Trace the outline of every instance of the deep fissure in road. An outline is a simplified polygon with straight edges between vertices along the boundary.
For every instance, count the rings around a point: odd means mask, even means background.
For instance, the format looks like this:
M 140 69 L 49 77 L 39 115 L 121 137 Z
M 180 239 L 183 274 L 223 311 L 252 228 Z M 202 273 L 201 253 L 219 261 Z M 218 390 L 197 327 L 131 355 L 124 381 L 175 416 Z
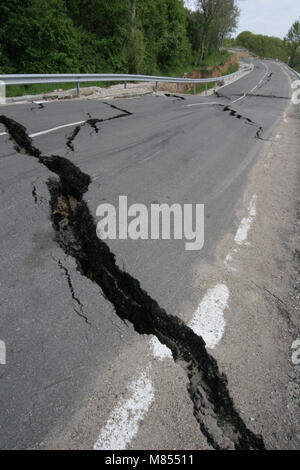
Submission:
M 50 216 L 56 236 L 56 241 L 66 254 L 74 257 L 79 272 L 100 287 L 105 297 L 114 307 L 116 313 L 123 321 L 128 320 L 138 333 L 156 336 L 160 342 L 170 348 L 175 362 L 184 365 L 189 380 L 188 389 L 194 408 L 194 415 L 199 423 L 202 432 L 211 446 L 216 449 L 234 448 L 239 449 L 265 449 L 262 436 L 256 436 L 246 425 L 235 408 L 228 390 L 226 376 L 219 371 L 217 361 L 207 352 L 204 340 L 198 336 L 179 318 L 168 314 L 140 285 L 139 281 L 117 266 L 115 256 L 104 242 L 97 237 L 95 221 L 83 197 L 92 179 L 67 159 L 59 156 L 41 156 L 41 152 L 33 146 L 32 141 L 23 126 L 5 116 L 0 116 L 0 121 L 6 128 L 18 151 L 25 149 L 27 154 L 36 158 L 59 178 L 50 178 L 47 183 L 50 195 Z

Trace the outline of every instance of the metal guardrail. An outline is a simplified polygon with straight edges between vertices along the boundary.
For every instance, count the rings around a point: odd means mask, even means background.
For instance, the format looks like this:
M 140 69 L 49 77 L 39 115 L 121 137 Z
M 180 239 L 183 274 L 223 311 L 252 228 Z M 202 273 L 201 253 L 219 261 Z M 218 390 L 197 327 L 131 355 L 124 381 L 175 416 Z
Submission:
M 299 73 L 295 70 L 293 69 L 288 65 L 283 62 L 280 62 L 287 67 L 291 72 L 295 74 L 298 79 L 300 79 L 300 73 Z
M 280 60 L 272 59 L 274 58 L 262 57 L 258 57 L 258 56 L 256 57 L 262 60 L 266 60 L 273 61 L 279 63 L 285 67 L 291 72 L 299 79 L 300 79 L 300 75 L 297 71 L 292 68 L 287 64 L 284 62 Z
M 156 82 L 156 89 L 159 82 L 178 83 L 178 87 L 180 83 L 189 83 L 194 84 L 194 91 L 196 84 L 206 84 L 228 79 L 243 73 L 251 69 L 251 66 L 239 70 L 231 74 L 223 76 L 204 79 L 195 79 L 186 77 L 182 78 L 144 75 L 122 74 L 36 74 L 0 75 L 0 79 L 6 86 L 13 85 L 24 85 L 50 83 L 76 83 L 77 87 L 77 92 L 79 95 L 80 91 L 79 84 L 83 82 L 124 82 L 125 89 L 128 82 Z

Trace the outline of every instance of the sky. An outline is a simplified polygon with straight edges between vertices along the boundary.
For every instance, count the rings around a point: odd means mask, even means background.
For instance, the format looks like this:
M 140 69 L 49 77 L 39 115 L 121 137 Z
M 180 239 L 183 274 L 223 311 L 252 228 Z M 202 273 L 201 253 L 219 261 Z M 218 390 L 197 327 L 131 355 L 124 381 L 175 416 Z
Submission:
M 236 34 L 246 30 L 256 34 L 261 34 L 283 38 L 285 37 L 290 27 L 296 20 L 300 20 L 300 0 L 238 0 L 238 4 L 241 10 L 238 28 Z M 193 9 L 194 5 L 197 3 L 196 0 L 185 0 L 186 5 Z

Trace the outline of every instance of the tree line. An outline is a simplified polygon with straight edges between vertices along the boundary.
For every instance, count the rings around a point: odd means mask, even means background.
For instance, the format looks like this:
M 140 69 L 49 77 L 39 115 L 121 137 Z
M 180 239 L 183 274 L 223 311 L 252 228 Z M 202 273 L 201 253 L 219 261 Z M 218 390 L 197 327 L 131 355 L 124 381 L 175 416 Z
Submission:
M 247 31 L 240 33 L 235 40 L 230 40 L 226 42 L 229 45 L 243 46 L 258 56 L 272 58 L 276 59 L 277 58 L 287 63 L 293 68 L 300 68 L 300 21 L 296 21 L 291 27 L 283 40 L 279 38 L 262 35 L 257 35 Z
M 24 0 L 0 0 L 0 73 L 114 73 L 169 73 L 200 65 L 210 56 L 216 54 L 223 42 L 236 28 L 239 12 L 235 0 L 197 0 L 197 11 L 190 11 L 182 0 Z

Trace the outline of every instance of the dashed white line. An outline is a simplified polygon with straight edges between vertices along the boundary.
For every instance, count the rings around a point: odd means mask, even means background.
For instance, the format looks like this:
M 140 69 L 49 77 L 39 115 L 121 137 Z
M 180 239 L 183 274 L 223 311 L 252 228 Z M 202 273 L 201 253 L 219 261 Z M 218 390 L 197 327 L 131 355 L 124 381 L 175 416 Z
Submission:
M 238 229 L 234 239 L 237 244 L 240 245 L 246 242 L 249 230 L 256 215 L 256 200 L 257 196 L 255 195 L 254 195 L 251 200 L 248 209 L 249 213 L 248 217 L 242 219 L 241 223 Z
M 238 247 L 233 248 L 227 255 L 224 261 L 224 263 L 230 271 L 237 272 L 237 269 L 233 267 L 229 264 L 233 259 L 234 255 L 239 251 L 239 246 L 247 242 L 248 233 L 250 229 L 254 219 L 256 215 L 256 202 L 257 196 L 254 194 L 249 204 L 248 209 L 248 217 L 243 218 L 237 230 L 234 240 Z
M 225 328 L 224 311 L 228 305 L 229 295 L 229 290 L 225 284 L 218 284 L 213 288 L 209 289 L 194 314 L 189 326 L 196 334 L 204 339 L 207 347 L 211 349 L 215 348 L 223 336 Z M 151 343 L 152 351 L 155 358 L 162 360 L 172 356 L 170 349 L 160 343 L 157 338 L 152 338 Z
M 269 72 L 269 67 L 265 64 L 262 62 L 261 62 L 265 67 L 266 68 L 266 72 L 262 79 L 258 82 L 258 84 L 249 91 L 243 94 L 244 95 L 240 97 L 235 100 L 230 102 L 230 104 L 233 104 L 245 98 L 248 94 L 253 93 L 254 90 L 259 87 Z M 221 104 L 218 102 L 210 102 L 206 103 L 195 103 L 187 105 L 186 105 L 183 107 L 188 107 L 204 105 L 210 105 Z M 229 85 L 224 85 L 222 88 Z M 254 70 L 253 68 L 252 72 Z M 244 77 L 239 77 L 242 78 Z
M 117 407 L 113 409 L 106 424 L 102 429 L 94 446 L 94 450 L 124 450 L 138 432 L 140 422 L 147 413 L 151 404 L 154 400 L 154 389 L 151 381 L 143 372 L 138 378 L 131 383 L 130 390 L 132 394 L 130 398 L 119 403 Z
M 138 431 L 140 422 L 147 414 L 151 404 L 154 400 L 154 388 L 150 379 L 143 373 L 139 378 L 131 384 L 132 396 L 127 400 L 119 404 L 114 408 L 109 417 L 107 422 L 102 429 L 94 446 L 94 450 L 124 450 L 136 435 Z M 189 326 L 195 333 L 203 338 L 207 347 L 211 349 L 215 348 L 222 338 L 224 334 L 226 323 L 224 317 L 224 312 L 228 306 L 230 294 L 228 287 L 224 283 L 220 283 L 213 288 L 209 289 L 203 298 L 194 314 Z M 235 238 L 236 245 L 242 245 L 247 239 L 248 233 L 256 214 L 256 194 L 254 194 L 248 206 L 248 217 L 243 219 L 237 231 Z M 160 342 L 155 336 L 150 341 L 150 346 L 154 357 L 159 360 L 164 360 L 172 357 L 171 350 Z M 224 263 L 226 264 L 230 262 L 233 256 L 239 249 L 235 247 L 226 257 Z
M 192 320 L 189 325 L 190 327 L 195 333 L 203 338 L 208 348 L 213 349 L 220 341 L 224 334 L 225 326 L 224 312 L 228 305 L 229 295 L 229 290 L 225 284 L 218 284 L 213 288 L 208 290 L 195 313 Z
M 94 450 L 124 450 L 136 435 L 138 431 L 140 422 L 147 414 L 151 405 L 154 400 L 154 388 L 150 378 L 143 374 L 129 386 L 132 394 L 130 398 L 120 403 L 113 409 L 94 446 Z M 209 289 L 195 312 L 189 325 L 197 335 L 201 335 L 206 343 L 208 348 L 214 348 L 220 341 L 224 333 L 225 328 L 224 311 L 228 307 L 229 291 L 225 284 L 218 284 L 214 288 Z M 159 342 L 157 338 L 151 338 L 150 343 L 154 357 L 160 360 L 162 360 L 172 357 L 171 350 Z
M 155 358 L 162 361 L 163 360 L 167 358 L 172 358 L 172 354 L 170 349 L 159 341 L 156 337 L 154 337 L 150 340 L 150 344 L 152 351 L 152 352 Z
M 2 340 L 0 340 L 0 365 L 6 365 L 6 346 L 4 341 Z

